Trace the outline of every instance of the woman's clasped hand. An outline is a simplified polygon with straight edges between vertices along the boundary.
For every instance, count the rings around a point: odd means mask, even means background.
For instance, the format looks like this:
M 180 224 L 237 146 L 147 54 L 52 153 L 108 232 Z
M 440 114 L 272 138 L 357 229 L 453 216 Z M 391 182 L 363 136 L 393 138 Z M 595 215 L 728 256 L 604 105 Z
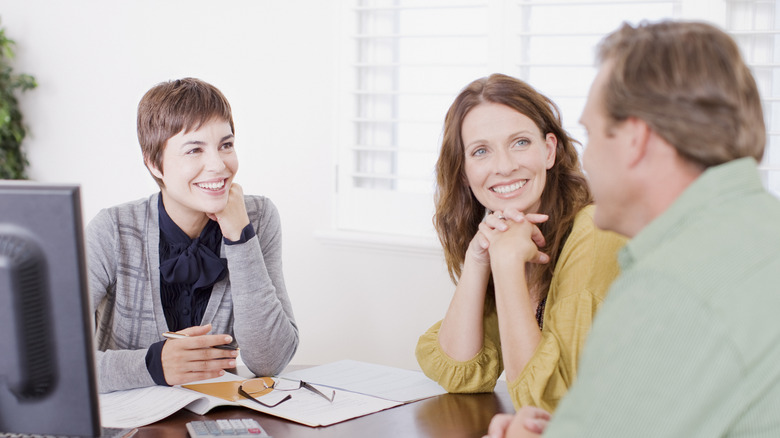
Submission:
M 510 208 L 503 211 L 493 212 L 487 215 L 479 227 L 479 231 L 475 236 L 475 241 L 483 253 L 487 251 L 492 260 L 507 259 L 543 264 L 548 263 L 550 259 L 548 255 L 538 249 L 544 247 L 546 243 L 543 235 L 537 225 L 548 220 L 548 216 L 544 214 L 525 214 L 515 209 Z

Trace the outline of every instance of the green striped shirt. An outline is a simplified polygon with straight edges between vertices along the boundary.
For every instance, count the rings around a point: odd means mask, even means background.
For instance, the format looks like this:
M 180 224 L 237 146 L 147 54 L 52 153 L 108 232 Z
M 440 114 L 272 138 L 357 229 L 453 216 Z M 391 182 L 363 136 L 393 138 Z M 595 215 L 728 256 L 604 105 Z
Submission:
M 754 159 L 746 158 L 707 169 L 669 208 L 628 243 L 620 255 L 621 271 L 595 320 L 582 357 L 577 381 L 559 406 L 544 436 L 549 437 L 780 437 L 780 202 L 763 189 Z

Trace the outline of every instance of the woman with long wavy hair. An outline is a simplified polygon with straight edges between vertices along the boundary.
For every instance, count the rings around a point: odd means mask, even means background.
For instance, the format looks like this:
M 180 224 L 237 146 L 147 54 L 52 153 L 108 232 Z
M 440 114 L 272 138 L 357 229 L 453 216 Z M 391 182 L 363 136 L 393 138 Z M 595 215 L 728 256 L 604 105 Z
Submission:
M 491 392 L 503 371 L 515 407 L 533 405 L 552 411 L 574 380 L 578 358 L 592 320 L 618 270 L 617 251 L 626 242 L 622 236 L 598 230 L 594 224 L 592 200 L 573 141 L 563 129 L 557 106 L 525 82 L 505 75 L 496 74 L 473 81 L 458 95 L 446 115 L 442 146 L 436 168 L 437 178 L 436 209 L 434 220 L 450 275 L 457 287 L 444 318 L 420 337 L 415 354 L 423 371 L 450 392 Z

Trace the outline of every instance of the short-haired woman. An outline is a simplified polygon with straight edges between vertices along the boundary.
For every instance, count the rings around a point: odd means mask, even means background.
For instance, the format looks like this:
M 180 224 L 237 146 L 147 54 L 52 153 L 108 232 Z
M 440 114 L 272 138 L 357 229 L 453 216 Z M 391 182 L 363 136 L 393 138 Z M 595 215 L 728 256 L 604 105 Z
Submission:
M 298 331 L 282 274 L 280 218 L 274 204 L 266 197 L 244 195 L 241 187 L 233 180 L 238 169 L 232 113 L 229 103 L 217 88 L 198 79 L 188 78 L 158 84 L 145 94 L 138 106 L 138 136 L 146 166 L 159 186 L 161 191 L 143 199 L 101 210 L 86 229 L 89 286 L 96 318 L 96 359 L 100 392 L 156 385 L 174 385 L 215 377 L 236 366 L 237 351 L 211 347 L 236 342 L 240 348 L 242 361 L 256 375 L 273 375 L 287 366 L 298 346 Z M 187 335 L 179 339 L 165 339 L 162 334 L 169 331 Z

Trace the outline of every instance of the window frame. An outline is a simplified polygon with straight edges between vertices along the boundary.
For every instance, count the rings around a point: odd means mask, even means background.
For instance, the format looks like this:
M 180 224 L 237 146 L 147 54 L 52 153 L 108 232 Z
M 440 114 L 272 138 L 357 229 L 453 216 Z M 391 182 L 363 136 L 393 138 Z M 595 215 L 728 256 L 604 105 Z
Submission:
M 372 9 L 358 6 L 361 0 L 341 1 L 342 53 L 339 90 L 339 131 L 336 157 L 333 226 L 331 230 L 319 234 L 321 238 L 332 243 L 340 240 L 351 245 L 364 244 L 374 247 L 410 248 L 414 251 L 434 252 L 440 248 L 432 225 L 434 179 L 431 167 L 430 193 L 407 193 L 392 189 L 378 189 L 355 187 L 354 178 L 363 177 L 349 170 L 356 168 L 355 159 L 356 152 L 382 149 L 359 144 L 355 141 L 357 124 L 366 122 L 356 117 L 357 96 L 368 91 L 356 88 L 358 70 L 371 67 L 354 60 L 357 42 L 370 37 L 355 33 L 355 23 L 361 12 Z M 716 4 L 706 0 L 603 0 L 599 1 L 559 0 L 464 0 L 464 4 L 487 8 L 488 24 L 505 30 L 486 35 L 487 49 L 491 53 L 484 67 L 485 73 L 498 72 L 512 74 L 511 69 L 515 67 L 520 71 L 514 75 L 535 84 L 529 78 L 528 70 L 539 66 L 533 62 L 513 62 L 507 54 L 509 23 L 525 8 L 601 5 L 652 4 L 669 4 L 675 11 L 676 19 L 698 19 L 711 21 L 726 29 L 726 15 L 730 6 L 742 6 L 769 2 L 765 0 L 724 0 Z M 766 183 L 773 179 L 778 179 L 777 188 L 780 193 L 780 161 L 772 156 L 780 154 L 780 119 L 771 130 L 772 121 L 780 118 L 780 96 L 780 92 L 771 91 L 769 97 L 762 94 L 767 122 L 767 156 L 760 167 Z M 729 31 L 735 38 L 767 35 L 774 38 L 775 48 L 780 44 L 780 6 L 774 6 L 774 27 L 769 30 L 745 30 Z M 584 131 L 576 122 L 578 115 L 562 108 L 565 128 L 576 138 L 585 141 Z M 780 90 L 780 66 L 775 55 L 774 60 L 758 67 L 769 69 L 773 87 Z M 557 103 L 563 98 L 580 99 L 583 106 L 588 91 L 587 86 L 575 96 L 561 96 L 541 91 Z M 573 63 L 569 67 L 590 69 L 591 79 L 596 74 L 592 52 L 588 63 Z M 514 35 L 520 39 L 529 40 L 545 34 L 524 29 Z M 419 123 L 437 123 L 441 131 L 445 113 L 434 114 Z M 381 0 L 395 3 L 385 9 L 407 10 L 400 0 Z M 377 123 L 403 123 L 404 116 L 393 113 L 394 119 Z M 600 40 L 606 33 L 598 32 L 587 34 Z M 432 146 L 437 154 L 441 139 L 440 133 L 436 144 Z M 461 89 L 449 93 L 452 100 Z M 405 175 L 396 175 L 391 178 L 403 179 Z M 774 158 L 779 164 L 769 164 Z M 399 95 L 406 91 L 396 90 Z

